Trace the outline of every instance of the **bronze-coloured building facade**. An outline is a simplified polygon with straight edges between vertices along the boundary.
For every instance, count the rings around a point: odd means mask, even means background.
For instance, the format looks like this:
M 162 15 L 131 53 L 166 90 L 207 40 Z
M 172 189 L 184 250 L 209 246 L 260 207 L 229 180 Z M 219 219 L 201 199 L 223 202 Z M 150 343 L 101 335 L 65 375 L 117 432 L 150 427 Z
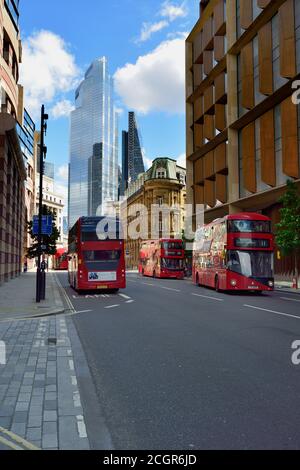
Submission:
M 285 191 L 287 178 L 300 183 L 300 106 L 293 103 L 292 98 L 296 80 L 300 79 L 300 0 L 201 0 L 200 5 L 200 17 L 186 41 L 186 86 L 187 144 L 187 202 L 193 204 L 195 214 L 197 203 L 206 205 L 205 219 L 209 221 L 226 214 L 242 211 L 258 211 L 270 216 L 275 224 L 279 219 L 279 198 Z M 276 274 L 288 277 L 294 270 L 294 258 L 281 258 L 278 253 L 275 263 Z

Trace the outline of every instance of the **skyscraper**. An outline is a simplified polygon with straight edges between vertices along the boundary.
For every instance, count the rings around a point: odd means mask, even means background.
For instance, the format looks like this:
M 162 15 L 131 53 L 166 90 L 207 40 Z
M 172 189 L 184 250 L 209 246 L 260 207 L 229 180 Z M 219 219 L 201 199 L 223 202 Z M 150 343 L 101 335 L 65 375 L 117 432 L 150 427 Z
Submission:
M 134 112 L 129 112 L 128 121 L 128 132 L 123 130 L 122 137 L 122 191 L 124 192 L 128 186 L 128 183 L 136 181 L 139 174 L 143 173 L 145 170 L 143 159 L 141 140 L 141 136 L 139 130 L 136 118 Z
M 84 79 L 76 91 L 75 98 L 76 109 L 71 114 L 70 155 L 69 180 L 69 227 L 73 225 L 80 216 L 91 216 L 102 213 L 102 207 L 106 201 L 116 201 L 118 197 L 118 156 L 117 115 L 114 108 L 113 89 L 113 82 L 109 72 L 107 58 L 103 57 L 94 61 L 86 72 Z

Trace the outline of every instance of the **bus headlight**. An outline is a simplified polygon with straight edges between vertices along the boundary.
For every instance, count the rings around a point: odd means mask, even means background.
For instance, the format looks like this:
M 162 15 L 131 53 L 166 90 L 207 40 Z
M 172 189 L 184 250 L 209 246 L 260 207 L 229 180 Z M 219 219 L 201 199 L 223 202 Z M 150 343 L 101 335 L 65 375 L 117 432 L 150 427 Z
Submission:
M 237 281 L 234 279 L 233 279 L 230 281 L 231 285 L 231 286 L 235 287 L 237 285 Z
M 268 286 L 270 287 L 274 287 L 274 282 L 270 280 L 269 282 L 268 280 Z

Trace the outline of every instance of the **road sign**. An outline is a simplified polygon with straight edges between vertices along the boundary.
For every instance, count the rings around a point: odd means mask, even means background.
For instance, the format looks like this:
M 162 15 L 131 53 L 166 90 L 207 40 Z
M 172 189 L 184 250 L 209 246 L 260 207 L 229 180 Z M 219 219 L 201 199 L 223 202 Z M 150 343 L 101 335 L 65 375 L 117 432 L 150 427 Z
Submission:
M 52 216 L 42 216 L 42 235 L 52 236 Z M 34 216 L 33 219 L 33 233 L 34 235 L 38 235 L 39 227 L 39 218 L 38 216 Z

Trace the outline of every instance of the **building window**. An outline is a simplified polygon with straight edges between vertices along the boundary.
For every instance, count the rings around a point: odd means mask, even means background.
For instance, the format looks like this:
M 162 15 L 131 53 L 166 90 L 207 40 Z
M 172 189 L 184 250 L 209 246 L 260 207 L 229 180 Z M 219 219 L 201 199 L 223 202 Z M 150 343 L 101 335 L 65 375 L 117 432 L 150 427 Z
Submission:
M 157 198 L 157 204 L 160 206 L 162 206 L 164 202 L 164 198 L 161 196 Z
M 166 177 L 166 170 L 163 168 L 159 168 L 156 173 L 156 177 L 159 179 L 167 178 Z

